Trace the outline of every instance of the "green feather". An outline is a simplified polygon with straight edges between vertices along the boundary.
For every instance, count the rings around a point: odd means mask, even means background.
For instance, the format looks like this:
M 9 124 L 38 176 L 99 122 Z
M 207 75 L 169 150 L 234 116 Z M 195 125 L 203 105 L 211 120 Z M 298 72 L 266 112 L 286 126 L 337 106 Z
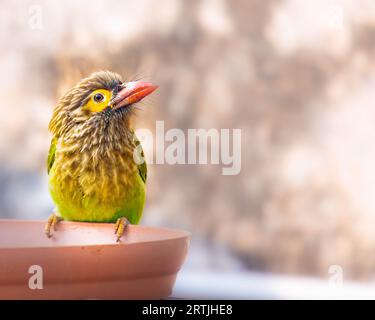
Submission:
M 53 165 L 55 158 L 56 146 L 57 142 L 57 138 L 53 137 L 51 143 L 47 160 L 47 173 L 49 174 L 50 171 Z
M 146 183 L 147 177 L 147 165 L 145 160 L 144 162 L 138 165 L 138 167 L 139 173 L 144 183 Z M 133 135 L 135 142 L 135 144 L 138 148 L 140 145 L 141 151 L 141 156 L 144 160 L 145 158 L 144 153 L 140 142 L 136 136 L 134 132 L 133 131 Z
M 103 159 L 98 164 L 98 173 L 101 170 L 107 171 L 112 170 L 114 174 L 119 175 L 118 179 L 122 182 L 117 185 L 110 179 L 106 179 L 99 175 L 90 180 L 90 172 L 83 170 L 78 175 L 74 169 L 78 161 L 78 167 L 82 162 L 84 154 L 74 153 L 69 157 L 63 152 L 59 152 L 58 138 L 52 139 L 49 155 L 47 162 L 47 170 L 49 174 L 49 187 L 51 195 L 56 205 L 57 213 L 65 220 L 99 222 L 114 222 L 121 217 L 126 217 L 133 224 L 139 223 L 143 210 L 145 199 L 145 184 L 147 177 L 147 166 L 145 162 L 141 164 L 137 165 L 137 170 L 133 173 L 123 168 L 114 166 L 109 168 L 106 164 L 107 160 Z M 132 157 L 128 156 L 121 159 L 130 168 L 135 164 Z M 134 141 L 136 141 L 136 145 L 140 145 L 139 140 L 134 136 Z

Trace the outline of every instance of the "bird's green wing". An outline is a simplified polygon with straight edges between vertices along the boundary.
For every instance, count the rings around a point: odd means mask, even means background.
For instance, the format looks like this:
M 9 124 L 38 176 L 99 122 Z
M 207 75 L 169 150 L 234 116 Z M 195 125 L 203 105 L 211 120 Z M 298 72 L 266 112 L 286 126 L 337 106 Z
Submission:
M 138 165 L 138 167 L 139 173 L 144 183 L 146 183 L 147 177 L 147 166 L 146 161 L 143 161 L 143 163 Z M 137 147 L 141 146 L 140 147 L 140 156 L 144 159 L 145 159 L 143 149 L 141 145 L 141 143 L 138 139 L 134 133 L 133 134 L 134 140 Z
M 47 160 L 47 171 L 49 175 L 50 170 L 52 167 L 55 159 L 55 155 L 57 142 L 57 138 L 53 137 L 55 138 L 52 138 L 51 143 Z
M 147 177 L 147 165 L 145 161 L 143 163 L 138 166 L 139 172 L 142 179 L 144 183 L 146 183 Z M 144 157 L 143 148 L 142 150 L 142 157 Z

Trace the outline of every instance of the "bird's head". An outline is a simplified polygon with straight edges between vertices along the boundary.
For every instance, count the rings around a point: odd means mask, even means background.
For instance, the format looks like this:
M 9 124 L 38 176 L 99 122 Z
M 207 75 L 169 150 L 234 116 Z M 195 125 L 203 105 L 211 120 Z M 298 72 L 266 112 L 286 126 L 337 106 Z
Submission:
M 104 134 L 103 130 L 109 131 L 109 135 L 114 132 L 129 129 L 129 119 L 132 113 L 135 103 L 137 103 L 157 89 L 157 87 L 148 82 L 139 81 L 123 82 L 121 76 L 115 73 L 108 71 L 100 71 L 94 73 L 78 82 L 77 84 L 61 97 L 54 111 L 49 127 L 52 133 L 57 137 L 66 135 L 73 136 L 78 136 L 86 133 Z

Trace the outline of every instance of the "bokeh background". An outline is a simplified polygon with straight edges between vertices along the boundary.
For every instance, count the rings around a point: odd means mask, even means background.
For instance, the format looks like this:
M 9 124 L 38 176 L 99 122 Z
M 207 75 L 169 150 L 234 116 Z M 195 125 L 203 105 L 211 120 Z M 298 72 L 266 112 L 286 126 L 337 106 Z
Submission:
M 60 95 L 82 77 L 95 70 L 110 69 L 130 78 L 148 79 L 160 85 L 158 92 L 141 105 L 135 120 L 136 128 L 148 128 L 155 132 L 155 120 L 164 120 L 166 128 L 237 128 L 242 129 L 242 169 L 239 175 L 223 176 L 218 165 L 149 165 L 148 199 L 142 224 L 175 227 L 191 230 L 193 237 L 192 247 L 185 269 L 198 271 L 207 270 L 227 272 L 252 271 L 327 278 L 330 265 L 342 266 L 346 279 L 373 282 L 375 270 L 375 0 L 316 1 L 284 0 L 214 0 L 62 1 L 1 0 L 0 5 L 0 164 L 0 218 L 45 219 L 53 208 L 48 192 L 45 163 L 51 137 L 47 129 L 53 106 Z

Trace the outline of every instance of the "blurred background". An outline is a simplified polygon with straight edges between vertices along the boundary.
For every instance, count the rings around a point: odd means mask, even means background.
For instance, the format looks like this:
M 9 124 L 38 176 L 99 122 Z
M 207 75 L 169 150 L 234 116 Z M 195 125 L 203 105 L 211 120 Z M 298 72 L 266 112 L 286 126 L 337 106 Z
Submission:
M 59 96 L 84 76 L 96 70 L 107 69 L 121 73 L 126 79 L 141 78 L 160 84 L 159 91 L 142 104 L 135 120 L 135 128 L 147 128 L 155 132 L 155 120 L 164 120 L 166 129 L 172 128 L 238 128 L 242 130 L 242 168 L 239 175 L 223 176 L 219 165 L 149 165 L 148 196 L 142 224 L 188 229 L 193 233 L 191 252 L 183 270 L 192 273 L 244 274 L 248 272 L 329 279 L 331 265 L 341 266 L 345 279 L 370 284 L 375 280 L 375 110 L 373 102 L 375 98 L 375 2 L 371 0 L 312 1 L 288 0 L 214 0 L 62 1 L 1 0 L 0 5 L 0 66 L 2 73 L 0 80 L 0 218 L 46 219 L 53 207 L 48 191 L 45 163 L 51 137 L 47 129 L 52 110 Z

